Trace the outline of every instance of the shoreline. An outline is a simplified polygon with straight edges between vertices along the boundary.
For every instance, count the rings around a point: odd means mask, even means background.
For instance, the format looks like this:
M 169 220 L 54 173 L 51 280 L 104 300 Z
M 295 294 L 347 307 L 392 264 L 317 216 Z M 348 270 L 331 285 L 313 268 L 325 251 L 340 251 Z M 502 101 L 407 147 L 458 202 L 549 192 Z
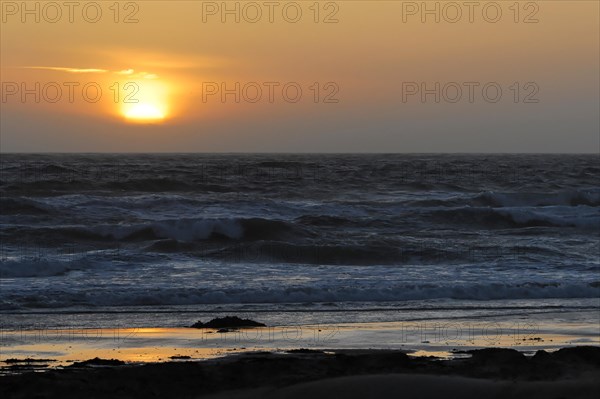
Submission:
M 535 398 L 592 398 L 600 389 L 600 339 L 596 325 L 570 313 L 552 318 L 431 319 L 412 322 L 389 322 L 287 325 L 259 327 L 225 326 L 206 328 L 218 319 L 198 324 L 201 328 L 186 327 L 22 329 L 2 330 L 0 352 L 0 396 L 12 398 L 46 397 L 77 398 L 141 398 L 156 397 L 234 399 L 275 398 L 378 398 L 387 396 L 407 398 L 437 398 L 445 396 L 468 398 L 494 397 Z
M 0 377 L 0 396 L 15 398 L 35 397 L 88 398 L 172 397 L 183 398 L 248 398 L 345 397 L 352 398 L 365 397 L 365 393 L 393 393 L 399 397 L 438 397 L 450 389 L 453 397 L 481 397 L 485 391 L 489 397 L 547 397 L 592 398 L 600 389 L 600 346 L 579 346 L 550 352 L 540 350 L 530 357 L 514 349 L 492 348 L 464 351 L 463 356 L 448 360 L 430 357 L 410 356 L 403 350 L 345 350 L 341 349 L 321 350 L 299 349 L 282 352 L 256 351 L 207 360 L 194 360 L 184 359 L 159 363 L 138 364 L 96 359 L 43 373 L 30 372 Z
M 416 322 L 389 322 L 293 325 L 227 329 L 182 327 L 178 328 L 155 327 L 139 328 L 81 328 L 0 330 L 0 373 L 7 369 L 7 359 L 49 359 L 45 367 L 36 369 L 64 367 L 94 358 L 114 359 L 129 362 L 145 363 L 166 362 L 173 356 L 186 356 L 194 360 L 203 360 L 239 353 L 255 351 L 283 352 L 294 349 L 303 348 L 318 350 L 340 349 L 349 350 L 399 350 L 419 356 L 435 356 L 441 358 L 453 358 L 455 352 L 486 348 L 512 348 L 531 355 L 539 350 L 552 351 L 568 347 L 586 345 L 600 346 L 600 338 L 596 325 L 552 320 L 457 320 L 453 319 L 441 320 L 435 319 Z

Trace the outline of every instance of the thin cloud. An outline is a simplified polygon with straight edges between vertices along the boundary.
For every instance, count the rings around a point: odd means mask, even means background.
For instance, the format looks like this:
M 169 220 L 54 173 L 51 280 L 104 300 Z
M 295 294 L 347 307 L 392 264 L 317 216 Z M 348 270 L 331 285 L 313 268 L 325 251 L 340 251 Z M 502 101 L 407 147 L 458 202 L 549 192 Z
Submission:
M 117 74 L 121 75 L 125 75 L 137 78 L 153 79 L 157 79 L 158 75 L 152 73 L 142 72 L 137 72 L 136 74 L 135 70 L 130 68 L 131 69 L 127 69 L 116 72 Z
M 81 68 L 59 67 L 36 66 L 35 66 L 24 67 L 27 69 L 35 69 L 50 70 L 66 72 L 71 73 L 105 73 L 110 71 L 104 69 L 88 68 Z
M 158 78 L 158 75 L 153 73 L 141 72 L 136 73 L 135 70 L 130 68 L 117 71 L 112 71 L 104 69 L 94 68 L 79 68 L 63 67 L 41 66 L 28 66 L 23 68 L 29 69 L 48 70 L 64 72 L 71 73 L 114 73 L 114 74 L 130 76 L 135 78 L 156 79 Z

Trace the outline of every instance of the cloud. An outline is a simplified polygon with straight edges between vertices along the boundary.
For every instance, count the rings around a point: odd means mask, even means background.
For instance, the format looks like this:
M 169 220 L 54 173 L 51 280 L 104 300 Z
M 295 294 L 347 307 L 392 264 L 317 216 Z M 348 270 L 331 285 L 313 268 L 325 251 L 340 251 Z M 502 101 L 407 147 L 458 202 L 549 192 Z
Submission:
M 158 75 L 152 73 L 142 72 L 135 73 L 135 70 L 130 68 L 131 69 L 127 69 L 116 72 L 117 74 L 131 76 L 137 78 L 153 79 L 157 79 Z
M 50 70 L 66 72 L 71 73 L 105 73 L 109 71 L 104 69 L 88 68 L 82 68 L 60 67 L 37 66 L 29 66 L 25 69 L 37 69 Z
M 155 74 L 145 73 L 147 72 L 143 72 L 137 75 L 140 76 L 146 79 L 157 79 L 158 77 L 159 76 Z
M 120 75 L 124 75 L 133 77 L 138 78 L 153 79 L 157 79 L 158 75 L 152 73 L 142 72 L 135 73 L 135 70 L 130 68 L 117 71 L 112 71 L 104 69 L 94 68 L 80 68 L 64 67 L 42 66 L 27 66 L 26 69 L 32 69 L 49 70 L 65 72 L 70 73 L 112 73 Z

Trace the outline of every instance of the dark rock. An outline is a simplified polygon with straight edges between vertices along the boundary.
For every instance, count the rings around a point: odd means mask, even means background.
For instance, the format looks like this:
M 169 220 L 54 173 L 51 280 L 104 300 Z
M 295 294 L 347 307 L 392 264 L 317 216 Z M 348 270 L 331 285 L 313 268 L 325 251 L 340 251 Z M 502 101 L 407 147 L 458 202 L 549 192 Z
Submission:
M 273 352 L 263 351 L 256 351 L 254 352 L 249 352 L 243 353 L 243 355 L 248 356 L 268 356 L 273 355 Z
M 206 323 L 199 321 L 193 324 L 191 328 L 234 328 L 257 327 L 266 327 L 266 325 L 249 319 L 242 319 L 236 316 L 227 316 L 222 318 L 216 318 Z
M 175 356 L 170 356 L 170 359 L 177 360 L 191 359 L 191 357 L 186 355 L 173 355 Z
M 50 362 L 54 362 L 57 360 L 51 359 L 39 359 L 29 358 L 21 359 L 11 358 L 6 360 L 3 362 L 8 364 L 27 363 L 41 363 Z
M 199 329 L 204 328 L 204 323 L 203 323 L 200 321 L 197 322 L 190 326 L 190 328 L 197 328 Z
M 547 362 L 552 357 L 550 353 L 549 353 L 544 350 L 538 350 L 535 354 L 531 359 L 534 362 Z
M 307 348 L 299 348 L 301 349 L 296 349 L 288 350 L 287 353 L 300 354 L 302 354 L 307 353 L 305 354 L 312 353 L 324 353 L 323 351 L 319 350 L 305 349 Z
M 81 362 L 77 362 L 73 363 L 70 367 L 76 367 L 97 366 L 117 366 L 126 364 L 125 362 L 120 360 L 114 359 L 103 359 L 96 357 L 96 358 L 88 360 Z
M 585 363 L 593 365 L 600 366 L 600 347 L 588 346 L 578 346 L 580 347 L 564 348 L 560 349 L 552 354 L 553 358 L 560 361 L 568 362 Z
M 525 356 L 521 353 L 513 349 L 497 348 L 487 348 L 483 349 L 466 351 L 472 355 L 471 360 L 476 363 L 493 363 L 497 365 L 510 364 L 521 364 L 527 361 L 526 360 Z

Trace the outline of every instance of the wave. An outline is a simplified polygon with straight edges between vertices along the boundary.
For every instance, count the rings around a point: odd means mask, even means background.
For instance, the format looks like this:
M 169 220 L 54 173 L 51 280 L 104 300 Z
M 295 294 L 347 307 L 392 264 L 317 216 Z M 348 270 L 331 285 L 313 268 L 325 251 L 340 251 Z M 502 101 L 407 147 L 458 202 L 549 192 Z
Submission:
M 38 215 L 51 213 L 51 208 L 34 200 L 26 198 L 2 198 L 0 201 L 0 214 L 5 215 Z
M 516 207 L 512 208 L 462 207 L 451 209 L 438 209 L 431 211 L 431 215 L 438 221 L 460 225 L 470 225 L 491 228 L 513 228 L 536 227 L 570 227 L 593 230 L 600 230 L 600 211 L 593 209 L 582 209 L 575 212 L 568 210 L 561 212 L 560 206 L 553 209 Z
M 77 172 L 77 168 L 72 165 L 67 165 L 63 163 L 53 163 L 39 160 L 31 162 L 26 161 L 13 163 L 11 162 L 3 162 L 0 166 L 0 173 L 6 174 L 8 172 L 17 174 L 20 178 L 29 176 L 54 175 L 63 175 L 68 173 L 73 174 Z
M 74 264 L 70 262 L 56 260 L 38 259 L 33 259 L 31 260 L 3 260 L 0 264 L 0 278 L 15 278 L 38 277 L 50 277 L 63 275 L 74 269 Z
M 447 195 L 441 198 L 430 198 L 411 200 L 405 201 L 406 205 L 414 207 L 459 207 L 464 206 L 497 208 L 506 207 L 529 207 L 533 208 L 538 207 L 561 206 L 575 207 L 579 206 L 600 207 L 600 189 L 594 188 L 589 189 L 567 190 L 549 192 L 497 192 L 491 191 L 481 192 L 477 194 L 463 193 L 455 191 L 448 192 Z
M 211 192 L 222 193 L 238 191 L 241 187 L 229 187 L 225 185 L 214 184 L 210 184 L 206 182 L 195 182 L 181 179 L 163 178 L 144 178 L 122 179 L 107 177 L 96 179 L 72 179 L 67 178 L 63 180 L 55 180 L 47 179 L 40 181 L 33 180 L 31 181 L 9 182 L 0 181 L 0 185 L 8 191 L 52 195 L 56 195 L 62 193 L 73 193 L 89 191 L 93 192 L 102 191 L 117 194 L 121 192 L 148 192 L 152 193 L 175 192 Z
M 459 284 L 455 285 L 429 284 L 414 284 L 410 285 L 390 284 L 382 287 L 338 286 L 308 287 L 304 286 L 257 288 L 242 287 L 211 290 L 207 289 L 181 288 L 154 288 L 150 291 L 130 286 L 127 290 L 103 289 L 79 291 L 63 291 L 55 290 L 20 296 L 14 293 L 3 299 L 2 309 L 37 308 L 60 308 L 72 306 L 147 306 L 213 304 L 282 303 L 353 302 L 369 302 L 444 299 L 469 300 L 537 299 L 564 298 L 597 298 L 600 294 L 600 282 L 579 282 L 575 283 L 553 282 L 524 282 L 514 284 L 500 283 Z
M 163 239 L 170 239 L 185 242 L 192 242 L 202 240 L 250 240 L 283 239 L 290 235 L 303 233 L 300 228 L 284 221 L 259 218 L 223 218 L 221 219 L 175 219 L 129 225 L 102 225 L 91 227 L 62 227 L 49 229 L 53 232 L 79 239 L 116 240 L 130 242 Z
M 153 244 L 148 250 L 164 252 L 173 252 L 177 250 L 184 250 L 193 255 L 224 260 L 231 262 L 257 263 L 271 262 L 275 263 L 298 264 L 361 266 L 382 265 L 396 265 L 413 263 L 430 264 L 443 260 L 448 263 L 452 263 L 462 260 L 468 260 L 470 253 L 466 251 L 461 252 L 447 249 L 413 245 L 403 248 L 399 246 L 392 246 L 374 242 L 358 244 L 297 244 L 274 241 L 276 242 L 263 241 L 229 246 L 217 250 L 213 248 L 206 248 L 202 251 L 196 252 L 199 248 L 191 248 L 182 243 L 168 241 Z
M 312 226 L 358 226 L 367 227 L 370 222 L 376 222 L 375 220 L 353 219 L 349 219 L 344 217 L 329 215 L 304 215 L 295 219 L 294 222 L 305 225 Z
M 567 190 L 550 193 L 508 193 L 486 192 L 478 195 L 470 201 L 472 205 L 479 206 L 502 207 L 532 207 L 555 206 L 575 206 L 584 205 L 594 207 L 600 206 L 600 190 L 596 189 L 589 189 L 585 190 Z
M 124 179 L 106 183 L 106 188 L 118 190 L 124 190 L 142 192 L 184 192 L 189 191 L 212 192 L 228 192 L 235 189 L 224 185 L 214 184 L 210 184 L 206 181 L 194 182 L 194 179 L 185 179 L 185 177 L 180 179 L 168 178 L 140 178 Z
M 75 271 L 88 271 L 100 268 L 107 270 L 124 264 L 131 263 L 131 257 L 126 253 L 114 248 L 90 248 L 88 251 L 59 253 L 55 252 L 43 254 L 39 247 L 38 252 L 34 252 L 29 256 L 17 256 L 3 259 L 0 263 L 0 279 L 5 278 L 38 278 L 64 276 Z M 137 261 L 144 260 L 141 256 L 137 256 Z

